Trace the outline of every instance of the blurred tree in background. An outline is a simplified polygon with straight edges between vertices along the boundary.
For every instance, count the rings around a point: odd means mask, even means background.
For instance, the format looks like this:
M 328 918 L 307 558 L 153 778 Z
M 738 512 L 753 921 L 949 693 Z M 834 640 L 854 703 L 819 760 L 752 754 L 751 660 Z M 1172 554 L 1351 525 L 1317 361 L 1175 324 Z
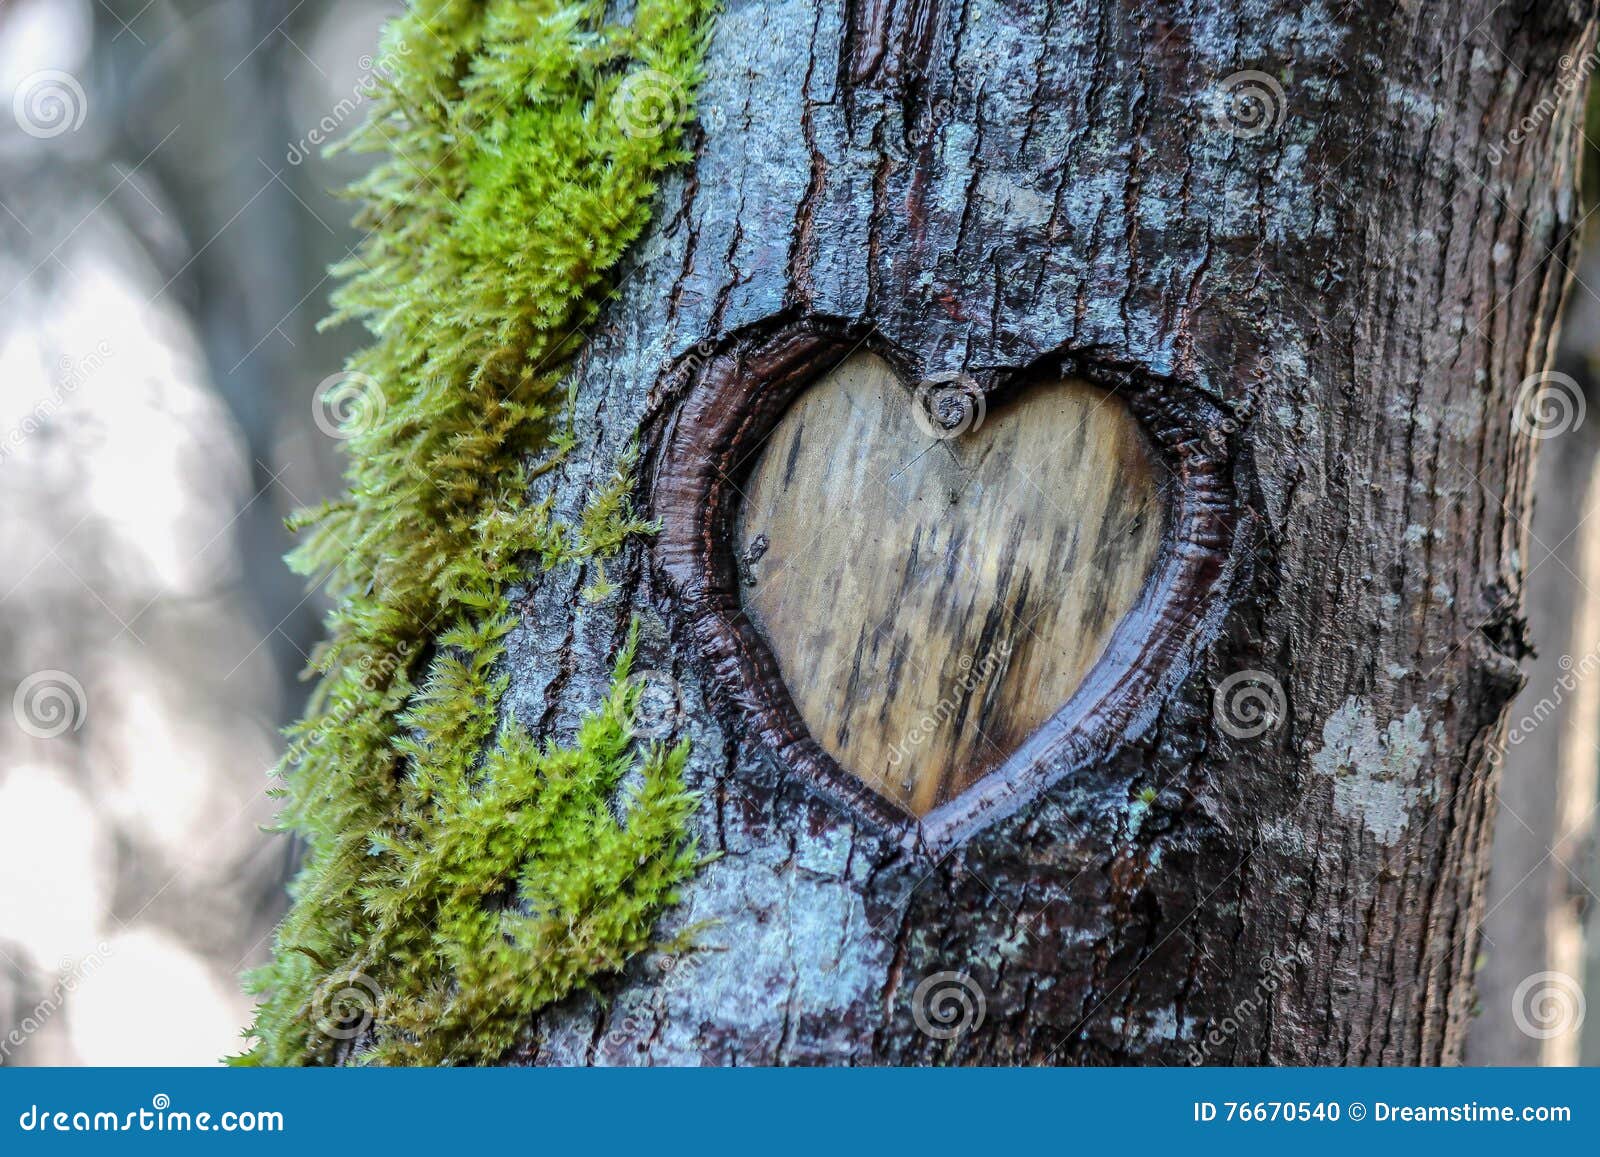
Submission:
M 0 657 L 29 725 L 0 734 L 0 1063 L 210 1062 L 235 1048 L 251 1004 L 238 990 L 238 971 L 262 959 L 295 849 L 259 830 L 274 814 L 265 773 L 283 751 L 278 729 L 300 709 L 306 689 L 298 680 L 324 607 L 283 565 L 285 514 L 337 489 L 331 416 L 317 411 L 317 384 L 338 370 L 356 334 L 317 334 L 330 286 L 325 270 L 355 243 L 347 205 L 331 194 L 356 171 L 305 140 L 363 115 L 377 30 L 393 3 L 24 0 L 0 6 L 0 71 L 13 113 L 0 128 L 0 396 L 4 404 L 0 515 Z

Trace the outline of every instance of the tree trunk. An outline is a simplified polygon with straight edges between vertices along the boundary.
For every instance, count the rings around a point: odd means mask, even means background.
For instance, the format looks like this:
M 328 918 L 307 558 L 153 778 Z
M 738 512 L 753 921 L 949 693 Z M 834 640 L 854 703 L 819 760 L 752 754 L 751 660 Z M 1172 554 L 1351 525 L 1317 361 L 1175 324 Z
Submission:
M 1470 1016 L 1499 744 L 1527 645 L 1521 612 L 1530 470 L 1550 399 L 1525 384 L 1547 368 L 1576 227 L 1575 150 L 1596 25 L 1590 3 L 1459 0 L 1329 8 L 1272 0 L 1138 4 L 730 3 L 719 16 L 707 63 L 693 165 L 674 183 L 577 369 L 580 446 L 550 491 L 569 517 L 642 429 L 643 500 L 667 525 L 612 572 L 622 595 L 593 606 L 577 597 L 593 577 L 560 569 L 528 578 L 525 624 L 511 639 L 509 710 L 543 733 L 564 737 L 603 693 L 606 661 L 635 613 L 645 628 L 640 664 L 671 678 L 671 730 L 691 740 L 704 866 L 661 934 L 694 927 L 695 951 L 637 959 L 607 999 L 572 1000 L 543 1018 L 518 1059 L 530 1063 L 1447 1063 L 1458 1060 Z M 747 634 L 714 630 L 734 544 L 725 509 L 695 511 L 690 496 L 735 502 L 698 430 L 782 405 L 813 376 L 816 346 L 881 349 L 910 382 L 971 377 L 986 393 L 1043 367 L 1121 393 L 1166 467 L 1164 558 L 1083 690 L 1095 703 L 1044 726 L 938 835 L 826 771 L 781 692 L 753 684 Z

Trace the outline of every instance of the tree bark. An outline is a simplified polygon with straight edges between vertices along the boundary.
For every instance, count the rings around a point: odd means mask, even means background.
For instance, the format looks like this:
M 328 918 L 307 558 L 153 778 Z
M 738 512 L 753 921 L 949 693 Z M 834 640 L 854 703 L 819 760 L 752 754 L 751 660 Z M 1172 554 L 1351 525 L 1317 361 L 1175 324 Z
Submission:
M 1047 359 L 1172 390 L 1223 421 L 1177 435 L 1216 434 L 1236 531 L 1216 565 L 1229 574 L 1127 726 L 1019 809 L 929 855 L 823 789 L 771 747 L 685 617 L 686 594 L 649 543 L 612 570 L 622 595 L 591 607 L 577 598 L 592 576 L 558 570 L 528 577 L 506 704 L 526 725 L 562 738 L 601 696 L 607 661 L 635 613 L 645 628 L 640 663 L 671 675 L 680 700 L 673 731 L 691 740 L 701 846 L 713 854 L 661 934 L 697 926 L 695 952 L 638 959 L 607 998 L 572 1000 L 533 1025 L 521 1063 L 1453 1063 L 1469 1024 L 1502 720 L 1528 646 L 1521 612 L 1533 439 L 1512 419 L 1521 384 L 1547 367 L 1578 219 L 1574 172 L 1584 84 L 1596 31 L 1591 3 L 1462 0 L 1326 7 L 1286 2 L 901 4 L 731 1 L 719 17 L 707 64 L 693 165 L 662 192 L 660 214 L 579 361 L 576 415 L 582 448 L 547 486 L 569 517 L 642 430 L 645 506 L 670 462 L 671 433 L 707 359 L 818 318 L 895 346 L 922 376 L 1016 372 Z M 1273 705 L 1242 729 L 1215 691 L 1247 672 Z

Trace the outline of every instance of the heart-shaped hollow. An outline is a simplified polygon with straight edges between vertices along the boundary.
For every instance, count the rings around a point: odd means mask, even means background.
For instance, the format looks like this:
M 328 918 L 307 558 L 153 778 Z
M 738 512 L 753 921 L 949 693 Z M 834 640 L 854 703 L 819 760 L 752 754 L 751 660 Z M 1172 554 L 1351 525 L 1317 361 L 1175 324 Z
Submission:
M 753 331 L 679 363 L 682 397 L 654 443 L 652 509 L 661 522 L 655 560 L 709 670 L 713 698 L 735 730 L 860 814 L 899 833 L 907 847 L 936 853 L 1022 806 L 1072 770 L 1086 768 L 1143 732 L 1217 626 L 1236 570 L 1236 502 L 1226 467 L 1231 426 L 1201 392 L 1178 382 L 1058 356 L 992 380 L 970 398 L 983 422 L 941 390 L 931 406 L 888 368 L 916 364 L 904 352 L 843 325 L 812 319 L 772 333 Z M 879 481 L 879 510 L 900 499 L 905 526 L 875 535 L 859 472 L 871 468 Z M 1051 492 L 1035 509 L 994 492 L 1006 479 Z M 860 652 L 862 662 L 854 689 L 820 664 Z M 960 726 L 914 738 L 904 722 L 960 714 Z M 916 675 L 896 653 L 916 647 L 916 616 L 928 619 Z M 1033 462 L 1021 472 L 983 458 L 984 446 Z M 865 621 L 878 605 L 894 611 L 888 635 Z M 938 484 L 961 480 L 950 508 L 941 510 Z M 1033 609 L 1051 615 L 1052 631 L 1040 633 L 1028 620 Z M 850 530 L 818 544 L 832 520 L 843 517 Z M 939 532 L 940 567 L 928 562 L 930 532 Z M 951 552 L 959 522 L 965 547 Z M 928 738 L 943 746 L 929 760 Z
M 1102 652 L 1113 628 L 1133 606 L 1155 562 L 1163 512 L 1154 467 L 1137 424 L 1120 400 L 1077 379 L 1046 380 L 991 407 L 975 388 L 957 383 L 912 392 L 880 356 L 863 350 L 823 376 L 795 401 L 760 449 L 744 489 L 738 533 L 745 612 L 764 636 L 806 728 L 838 766 L 913 815 L 924 816 L 996 768 L 1071 697 Z

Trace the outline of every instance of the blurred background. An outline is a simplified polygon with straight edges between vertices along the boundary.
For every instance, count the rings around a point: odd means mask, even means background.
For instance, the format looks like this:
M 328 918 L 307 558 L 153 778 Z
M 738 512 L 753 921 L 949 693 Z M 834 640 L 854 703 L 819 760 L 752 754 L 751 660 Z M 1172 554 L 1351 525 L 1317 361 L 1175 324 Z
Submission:
M 237 975 L 263 959 L 296 852 L 291 841 L 261 832 L 273 813 L 266 778 L 307 689 L 298 677 L 318 633 L 323 604 L 283 567 L 285 514 L 338 492 L 335 426 L 318 391 L 361 334 L 315 331 L 332 286 L 326 270 L 358 241 L 337 191 L 360 169 L 362 159 L 321 155 L 359 119 L 383 71 L 376 31 L 398 0 L 0 0 L 0 203 L 0 692 L 12 705 L 0 728 L 0 1064 L 209 1064 L 238 1049 L 250 1006 Z M 1600 598 L 1600 519 L 1593 520 L 1600 415 L 1542 446 L 1537 510 L 1529 531 L 1529 614 L 1541 651 L 1513 718 L 1482 940 L 1479 1012 L 1468 1050 L 1472 1063 L 1600 1064 L 1600 1016 L 1583 1016 L 1584 991 L 1600 983 L 1600 874 L 1592 840 L 1600 746 Z M 1559 368 L 1588 388 L 1600 326 L 1600 248 L 1592 244 L 1577 274 Z
M 354 244 L 349 205 L 334 195 L 360 162 L 323 159 L 319 145 L 360 119 L 381 67 L 374 62 L 378 26 L 397 5 L 357 0 L 5 0 L 0 11 L 0 403 L 0 692 L 13 706 L 0 730 L 0 1064 L 210 1063 L 238 1049 L 250 1006 L 237 974 L 263 959 L 295 852 L 290 841 L 260 831 L 273 815 L 266 773 L 283 747 L 277 730 L 297 712 L 307 688 L 298 678 L 325 607 L 283 566 L 285 514 L 337 491 L 340 465 L 316 388 L 339 368 L 358 331 L 316 332 L 331 286 L 325 270 Z

